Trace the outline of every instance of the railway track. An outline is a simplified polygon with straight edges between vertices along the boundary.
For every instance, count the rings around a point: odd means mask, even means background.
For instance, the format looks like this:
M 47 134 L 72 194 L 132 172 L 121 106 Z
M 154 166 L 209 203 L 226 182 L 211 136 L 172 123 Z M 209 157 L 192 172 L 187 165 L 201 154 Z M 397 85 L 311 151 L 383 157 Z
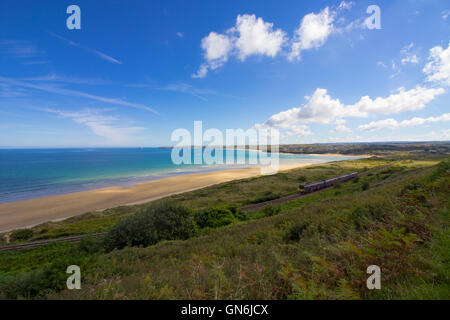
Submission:
M 32 248 L 52 243 L 61 242 L 78 242 L 85 238 L 98 238 L 103 236 L 107 233 L 96 233 L 98 234 L 93 234 L 76 236 L 64 238 L 47 240 L 35 242 L 20 244 L 4 246 L 0 247 L 0 252 L 11 251 L 19 250 L 28 248 Z
M 242 207 L 239 209 L 245 212 L 253 211 L 261 209 L 269 205 L 279 204 L 306 196 L 310 194 L 320 192 L 329 188 L 325 188 L 311 193 L 305 194 L 298 193 L 287 196 L 272 200 L 267 201 Z M 388 168 L 394 165 L 399 162 L 394 162 L 394 163 L 369 170 L 360 174 L 358 174 L 358 177 L 362 177 L 374 172 L 380 171 L 384 169 Z

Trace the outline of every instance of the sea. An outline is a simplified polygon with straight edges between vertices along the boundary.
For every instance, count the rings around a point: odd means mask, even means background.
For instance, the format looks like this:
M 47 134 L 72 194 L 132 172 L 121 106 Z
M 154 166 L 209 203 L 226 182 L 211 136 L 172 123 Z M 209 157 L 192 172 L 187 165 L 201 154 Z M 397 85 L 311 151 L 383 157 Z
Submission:
M 233 157 L 236 164 L 231 165 L 219 164 L 174 164 L 171 156 L 172 148 L 69 148 L 67 149 L 0 149 L 0 203 L 4 203 L 75 192 L 115 186 L 129 187 L 138 183 L 180 175 L 248 167 L 252 166 L 249 162 L 250 157 L 261 155 L 261 151 L 247 150 L 227 150 L 223 157 Z M 339 156 L 296 154 L 279 154 L 280 163 L 318 163 L 359 158 L 351 156 Z M 190 155 L 194 156 L 194 149 Z

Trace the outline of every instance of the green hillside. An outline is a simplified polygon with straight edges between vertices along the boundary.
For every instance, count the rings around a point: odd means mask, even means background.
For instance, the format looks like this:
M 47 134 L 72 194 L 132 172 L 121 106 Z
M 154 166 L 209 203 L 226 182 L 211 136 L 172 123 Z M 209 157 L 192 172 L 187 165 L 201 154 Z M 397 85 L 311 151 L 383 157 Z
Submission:
M 89 239 L 77 244 L 61 243 L 21 251 L 0 253 L 0 298 L 103 299 L 290 299 L 449 299 L 450 295 L 448 282 L 449 272 L 449 159 L 445 156 L 422 157 L 409 159 L 379 158 L 338 162 L 292 170 L 275 175 L 230 182 L 179 195 L 144 205 L 111 209 L 100 213 L 90 213 L 61 222 L 42 225 L 34 228 L 26 241 L 77 234 L 110 231 L 104 239 Z M 299 183 L 319 180 L 352 171 L 367 172 L 363 177 L 295 200 L 253 212 L 243 213 L 238 207 L 295 193 Z M 82 290 L 64 290 L 67 275 L 64 270 L 71 264 L 80 265 L 82 272 Z M 366 268 L 374 263 L 382 269 L 382 290 L 366 289 Z M 182 214 L 158 215 L 158 211 L 181 210 Z M 369 170 L 391 165 L 377 171 Z

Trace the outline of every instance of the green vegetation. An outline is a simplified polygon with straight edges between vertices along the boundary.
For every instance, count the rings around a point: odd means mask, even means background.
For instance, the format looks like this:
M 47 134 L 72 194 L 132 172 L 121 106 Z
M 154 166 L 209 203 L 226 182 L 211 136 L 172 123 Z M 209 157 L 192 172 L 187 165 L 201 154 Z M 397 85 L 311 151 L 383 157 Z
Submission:
M 393 143 L 358 143 L 336 144 L 307 144 L 303 145 L 299 144 L 289 145 L 281 145 L 278 151 L 285 152 L 307 154 L 318 154 L 335 153 L 351 155 L 354 154 L 369 154 L 386 156 L 411 156 L 411 154 L 416 155 L 447 155 L 450 151 L 450 143 L 446 142 L 422 142 L 404 143 L 397 142 Z
M 440 163 L 434 154 L 429 157 L 413 155 L 408 159 L 394 156 L 338 162 L 297 169 L 273 175 L 230 182 L 170 197 L 147 204 L 111 209 L 33 228 L 28 241 L 47 236 L 78 234 L 86 227 L 85 233 L 109 232 L 104 239 L 86 239 L 79 243 L 58 243 L 21 251 L 0 253 L 0 298 L 163 299 L 450 299 L 448 279 L 450 258 L 449 209 L 450 163 L 448 157 L 440 157 Z M 258 211 L 243 213 L 238 208 L 274 194 L 280 197 L 295 193 L 300 181 L 310 182 L 354 171 L 363 172 L 386 165 L 390 166 L 335 187 L 281 204 L 268 206 Z M 67 265 L 78 264 L 82 271 L 82 290 L 64 290 Z M 380 265 L 382 272 L 382 290 L 369 291 L 366 287 L 366 267 L 373 264 Z M 14 241 L 26 241 L 23 237 Z
M 11 240 L 14 241 L 18 241 L 27 240 L 33 237 L 34 232 L 30 229 L 19 229 L 21 230 L 16 230 L 12 232 L 11 236 Z
M 127 246 L 146 246 L 153 245 L 163 240 L 187 239 L 195 235 L 196 231 L 190 210 L 178 205 L 164 202 L 155 204 L 144 209 L 136 214 L 121 221 L 109 231 L 105 237 L 105 246 L 108 251 L 115 249 L 121 249 Z

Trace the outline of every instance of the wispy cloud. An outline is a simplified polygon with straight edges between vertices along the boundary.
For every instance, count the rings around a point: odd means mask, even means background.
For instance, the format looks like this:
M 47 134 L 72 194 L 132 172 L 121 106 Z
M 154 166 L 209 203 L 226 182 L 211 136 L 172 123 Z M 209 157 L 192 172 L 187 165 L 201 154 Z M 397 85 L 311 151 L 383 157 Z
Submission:
M 158 114 L 157 111 L 145 105 L 128 102 L 121 99 L 109 98 L 69 89 L 59 87 L 50 85 L 34 84 L 29 82 L 17 80 L 12 79 L 0 76 L 0 80 L 10 85 L 14 85 L 19 87 L 28 88 L 39 90 L 52 93 L 64 95 L 81 97 L 102 102 L 109 103 L 122 106 L 145 110 Z
M 48 31 L 48 33 L 54 37 L 55 37 L 62 41 L 71 46 L 77 47 L 89 52 L 103 59 L 112 63 L 118 64 L 122 64 L 122 62 L 104 53 L 75 42 L 71 40 L 67 39 L 52 32 Z
M 118 119 L 112 116 L 104 115 L 98 110 L 92 110 L 88 109 L 81 111 L 65 111 L 48 108 L 40 108 L 37 110 L 57 115 L 58 117 L 70 119 L 79 124 L 87 126 L 94 134 L 107 139 L 110 144 L 117 145 L 125 144 L 136 141 L 136 134 L 137 134 L 147 129 L 146 128 L 140 127 L 126 127 L 117 125 L 116 123 Z
M 370 131 L 382 129 L 387 128 L 393 129 L 397 129 L 401 127 L 409 127 L 421 125 L 428 123 L 442 122 L 446 122 L 450 121 L 450 112 L 437 117 L 432 117 L 424 118 L 416 117 L 409 120 L 398 121 L 392 118 L 387 119 L 383 120 L 370 122 L 369 124 L 360 125 L 358 128 L 364 131 Z
M 85 79 L 73 77 L 68 77 L 60 75 L 53 73 L 54 74 L 42 75 L 42 76 L 23 78 L 19 80 L 21 80 L 37 82 L 48 82 L 65 83 L 76 84 L 97 85 L 106 85 L 111 84 L 110 82 L 99 79 Z
M 205 95 L 212 95 L 217 93 L 213 90 L 209 89 L 201 89 L 195 88 L 191 85 L 186 83 L 181 82 L 179 83 L 174 83 L 163 86 L 158 85 L 149 83 L 139 84 L 131 84 L 126 86 L 133 87 L 137 87 L 148 88 L 152 90 L 166 91 L 175 92 L 191 95 L 200 99 L 204 101 L 208 101 Z
M 30 41 L 18 40 L 0 40 L 0 52 L 6 53 L 16 58 L 22 59 L 33 58 L 43 55 L 45 52 L 39 49 L 34 43 Z

